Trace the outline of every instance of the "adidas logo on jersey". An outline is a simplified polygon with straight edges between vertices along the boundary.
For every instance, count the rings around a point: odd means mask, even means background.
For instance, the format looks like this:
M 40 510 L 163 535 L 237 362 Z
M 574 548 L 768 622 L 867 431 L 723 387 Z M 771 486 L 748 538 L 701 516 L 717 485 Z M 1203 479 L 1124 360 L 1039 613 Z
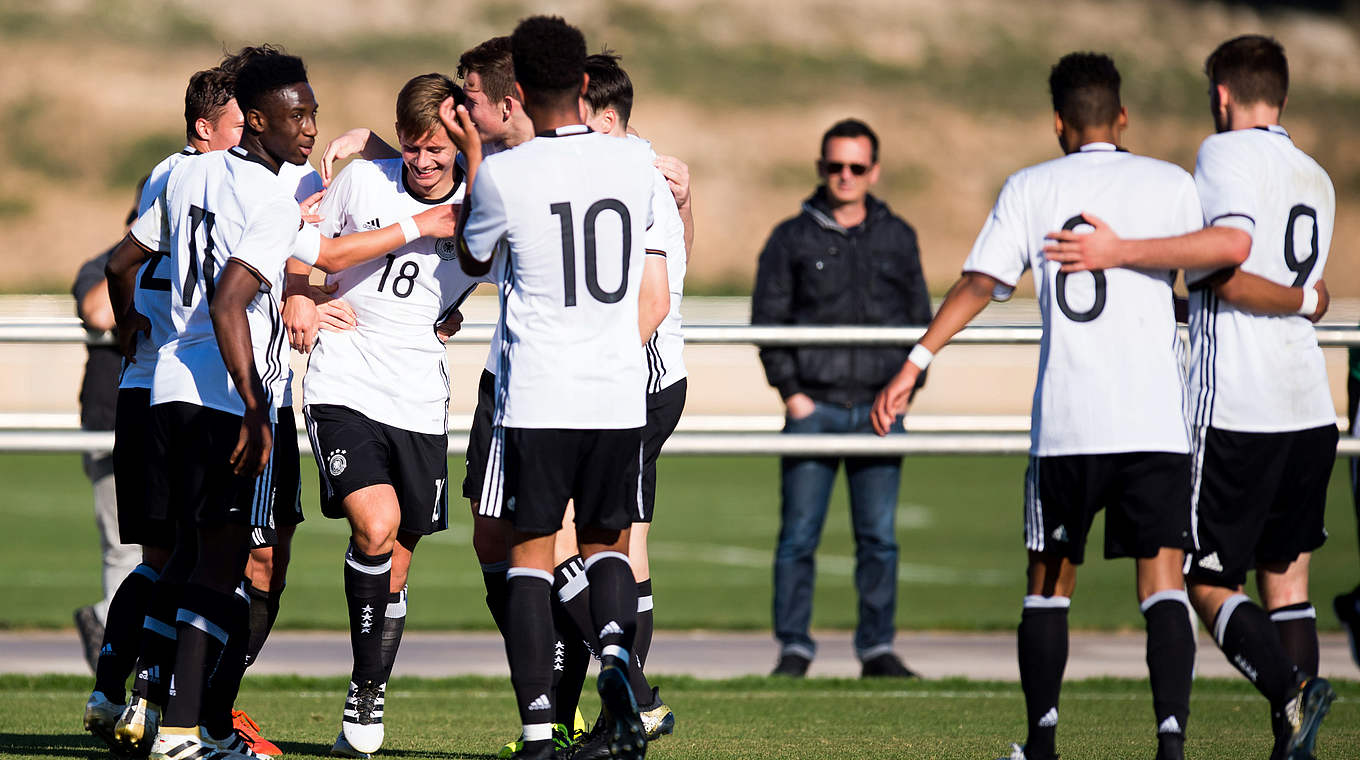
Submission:
M 1224 569 L 1215 551 L 1199 560 L 1198 565 L 1200 568 L 1214 572 L 1222 573 Z
M 1057 542 L 1068 542 L 1068 533 L 1063 525 L 1059 525 L 1052 533 L 1052 539 Z
M 528 710 L 533 711 L 547 710 L 551 708 L 551 703 L 546 694 L 542 694 L 528 705 Z
M 330 453 L 327 458 L 327 470 L 331 476 L 338 476 L 342 474 L 347 467 L 346 450 L 335 450 Z
M 619 635 L 623 635 L 623 630 L 616 621 L 611 620 L 602 628 L 598 636 L 599 639 L 612 634 Z
M 110 655 L 114 655 L 114 649 L 112 643 L 104 643 L 99 652 L 99 656 Z
M 1039 722 L 1039 727 L 1055 727 L 1058 722 L 1058 713 L 1055 706 L 1042 716 Z
M 1173 716 L 1169 716 L 1159 725 L 1158 734 L 1169 733 L 1182 733 L 1182 729 L 1177 719 Z
M 363 223 L 361 227 L 366 230 L 374 230 L 381 229 L 382 225 L 378 218 L 375 218 L 371 220 Z

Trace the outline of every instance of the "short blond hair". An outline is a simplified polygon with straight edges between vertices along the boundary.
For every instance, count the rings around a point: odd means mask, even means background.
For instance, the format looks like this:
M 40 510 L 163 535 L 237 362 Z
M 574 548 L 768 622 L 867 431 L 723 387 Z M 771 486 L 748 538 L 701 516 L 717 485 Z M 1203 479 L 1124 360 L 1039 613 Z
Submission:
M 399 134 L 414 139 L 421 138 L 441 126 L 439 115 L 440 106 L 448 98 L 453 97 L 456 105 L 466 102 L 462 90 L 447 75 L 432 73 L 412 78 L 404 85 L 397 98 L 396 111 L 396 128 Z

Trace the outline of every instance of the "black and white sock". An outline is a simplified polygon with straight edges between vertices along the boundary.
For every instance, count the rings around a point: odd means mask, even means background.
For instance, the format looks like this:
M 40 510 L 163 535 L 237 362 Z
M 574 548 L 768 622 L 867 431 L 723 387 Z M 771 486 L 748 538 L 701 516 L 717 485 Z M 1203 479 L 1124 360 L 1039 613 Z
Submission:
M 1212 629 L 1215 639 L 1230 662 L 1251 681 L 1270 703 L 1276 709 L 1286 701 L 1297 681 L 1297 670 L 1285 651 L 1278 634 L 1264 611 L 1244 594 L 1235 594 L 1226 600 L 1215 615 Z
M 1146 656 L 1153 696 L 1153 704 L 1159 741 L 1183 742 L 1188 719 L 1190 695 L 1194 672 L 1196 648 L 1193 612 L 1187 593 L 1182 589 L 1155 592 L 1140 604 L 1140 608 L 1145 618 L 1147 635 Z
M 1056 754 L 1055 745 L 1060 690 L 1068 653 L 1068 615 L 1071 602 L 1069 597 L 1031 595 L 1025 596 L 1021 622 L 1018 629 L 1018 648 L 1020 677 L 1026 704 L 1028 733 L 1025 748 L 1026 757 L 1030 760 L 1047 760 Z
M 244 580 L 235 593 L 235 600 L 228 640 L 215 668 L 210 671 L 202 701 L 200 723 L 212 738 L 225 739 L 232 731 L 232 711 L 247 665 L 247 652 L 250 642 L 250 614 L 251 600 L 247 590 L 249 582 Z
M 202 708 L 203 696 L 209 674 L 215 669 L 234 625 L 237 610 L 243 610 L 234 594 L 218 592 L 197 584 L 188 584 L 185 588 L 183 603 L 176 616 L 176 628 L 178 639 L 171 697 L 163 715 L 162 726 L 184 728 L 198 727 Z
M 522 723 L 524 747 L 527 752 L 546 746 L 551 741 L 554 713 L 552 696 L 553 650 L 554 645 L 551 596 L 553 579 L 551 573 L 530 568 L 512 567 L 507 572 L 507 649 L 512 681 Z
M 636 631 L 633 654 L 629 669 L 629 680 L 635 696 L 640 706 L 650 705 L 652 690 L 644 672 L 646 659 L 650 647 L 653 628 L 653 621 L 651 583 L 649 579 L 636 584 L 638 597 Z
M 1319 648 L 1316 624 L 1316 612 L 1311 603 L 1307 601 L 1270 610 L 1269 617 L 1279 636 L 1285 652 L 1297 667 L 1306 675 L 1317 675 L 1319 668 Z
M 506 576 L 509 566 L 508 560 L 494 563 L 482 563 L 481 568 L 486 593 L 485 602 L 503 639 L 506 635 L 506 608 L 508 592 L 508 582 Z
M 382 683 L 383 666 L 381 647 L 383 622 L 390 592 L 391 551 L 377 555 L 365 555 L 351 544 L 345 556 L 344 585 L 348 608 L 353 659 L 352 682 L 361 686 L 366 682 Z
M 151 601 L 144 619 L 133 693 L 134 698 L 142 698 L 163 708 L 167 703 L 171 677 L 174 669 L 178 640 L 176 617 L 184 589 L 184 584 L 168 582 L 162 579 L 153 588 Z
M 571 625 L 560 631 L 564 637 L 574 636 L 592 644 L 595 640 L 591 606 L 590 587 L 583 560 L 577 554 L 556 566 L 553 587 L 556 601 L 561 607 Z
M 612 664 L 626 669 L 631 662 L 631 653 L 636 635 L 637 601 L 636 586 L 627 556 L 619 552 L 607 551 L 593 554 L 584 564 L 591 588 L 591 607 L 593 623 L 599 642 L 602 666 Z
M 402 637 L 406 620 L 408 600 L 407 588 L 404 586 L 400 591 L 389 594 L 381 635 L 382 682 L 386 683 L 390 678 Z
M 110 603 L 106 617 L 103 640 L 96 668 L 95 689 L 112 702 L 124 704 L 126 695 L 126 683 L 136 663 L 144 623 L 151 600 L 155 582 L 159 579 L 159 572 L 143 562 L 137 566 L 120 585 Z
M 251 585 L 247 589 L 250 599 L 249 624 L 249 639 L 246 662 L 248 668 L 257 659 L 270 633 L 279 613 L 281 595 L 284 590 L 283 586 L 267 591 L 260 590 Z

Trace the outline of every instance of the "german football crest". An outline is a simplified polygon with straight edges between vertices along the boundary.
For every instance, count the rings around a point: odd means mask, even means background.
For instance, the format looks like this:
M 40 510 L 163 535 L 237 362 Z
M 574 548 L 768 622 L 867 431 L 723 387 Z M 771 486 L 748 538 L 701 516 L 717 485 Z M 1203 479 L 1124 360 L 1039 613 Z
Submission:
M 457 249 L 456 238 L 438 238 L 435 242 L 435 246 L 436 252 L 440 259 L 446 261 L 454 261 L 457 257 Z

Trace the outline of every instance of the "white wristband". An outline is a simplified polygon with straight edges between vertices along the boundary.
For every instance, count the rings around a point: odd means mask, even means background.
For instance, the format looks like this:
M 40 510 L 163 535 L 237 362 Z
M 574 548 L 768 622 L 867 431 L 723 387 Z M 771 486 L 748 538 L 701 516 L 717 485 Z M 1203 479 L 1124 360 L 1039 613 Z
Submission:
M 1308 317 L 1311 317 L 1317 310 L 1319 305 L 1320 297 L 1319 293 L 1315 287 L 1304 287 L 1302 303 L 1298 310 L 1298 314 Z
M 926 370 L 933 359 L 934 354 L 924 346 L 918 343 L 913 346 L 908 356 L 908 361 L 915 365 L 922 371 Z
M 417 225 L 412 217 L 405 217 L 398 222 L 405 239 L 405 243 L 409 244 L 420 237 L 422 237 Z

